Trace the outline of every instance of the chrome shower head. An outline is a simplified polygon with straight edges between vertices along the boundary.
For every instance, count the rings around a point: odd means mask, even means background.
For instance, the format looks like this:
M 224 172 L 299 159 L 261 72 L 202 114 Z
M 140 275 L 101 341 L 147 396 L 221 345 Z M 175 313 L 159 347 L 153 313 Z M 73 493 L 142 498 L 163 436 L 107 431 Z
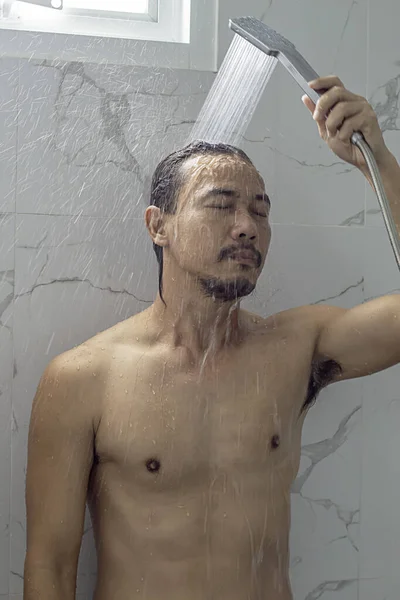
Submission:
M 309 87 L 308 82 L 318 78 L 318 75 L 291 42 L 271 28 L 253 17 L 243 17 L 229 20 L 229 25 L 232 30 L 253 45 L 266 54 L 275 57 L 281 62 L 312 101 L 316 104 L 321 94 Z

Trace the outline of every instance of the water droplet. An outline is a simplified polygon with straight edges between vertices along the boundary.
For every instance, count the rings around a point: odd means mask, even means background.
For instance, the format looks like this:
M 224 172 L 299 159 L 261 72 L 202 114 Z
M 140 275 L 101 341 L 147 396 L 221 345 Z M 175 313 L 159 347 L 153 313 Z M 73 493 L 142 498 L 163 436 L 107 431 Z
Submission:
M 80 370 L 80 366 L 78 364 L 77 368 L 78 372 Z

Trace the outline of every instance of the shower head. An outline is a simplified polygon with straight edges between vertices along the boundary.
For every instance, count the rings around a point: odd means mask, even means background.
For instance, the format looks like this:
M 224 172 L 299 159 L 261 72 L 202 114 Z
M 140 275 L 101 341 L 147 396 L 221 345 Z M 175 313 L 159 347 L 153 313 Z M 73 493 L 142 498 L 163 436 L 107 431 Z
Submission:
M 277 58 L 285 67 L 310 99 L 316 104 L 321 94 L 309 87 L 308 82 L 318 78 L 318 75 L 291 42 L 271 28 L 253 17 L 241 17 L 243 18 L 230 19 L 229 24 L 230 28 L 237 34 L 266 54 Z

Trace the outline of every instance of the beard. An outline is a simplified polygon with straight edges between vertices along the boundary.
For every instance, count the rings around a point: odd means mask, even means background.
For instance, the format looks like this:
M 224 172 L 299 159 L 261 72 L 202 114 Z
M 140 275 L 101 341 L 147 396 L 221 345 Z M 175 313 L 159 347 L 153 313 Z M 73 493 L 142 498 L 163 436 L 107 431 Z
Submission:
M 242 278 L 231 280 L 224 280 L 216 278 L 200 278 L 200 283 L 204 294 L 208 297 L 225 302 L 235 301 L 252 293 L 256 286 L 248 280 L 244 278 Z

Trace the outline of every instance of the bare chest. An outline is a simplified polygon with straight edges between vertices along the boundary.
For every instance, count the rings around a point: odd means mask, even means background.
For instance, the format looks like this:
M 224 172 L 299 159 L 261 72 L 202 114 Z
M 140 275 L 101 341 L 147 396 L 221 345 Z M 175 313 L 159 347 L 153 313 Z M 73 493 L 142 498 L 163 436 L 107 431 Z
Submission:
M 285 474 L 285 479 L 292 479 L 297 472 L 303 419 L 301 408 L 307 390 L 310 360 L 307 356 L 290 364 L 290 356 L 283 357 L 278 351 L 268 357 L 244 356 L 207 372 L 177 369 L 173 360 L 157 360 L 141 361 L 134 370 L 128 361 L 121 360 L 114 364 L 108 375 L 104 392 L 102 416 L 96 437 L 96 454 L 99 462 L 111 463 L 138 485 L 157 481 L 157 489 L 173 489 L 185 482 L 202 485 L 215 475 L 237 473 L 245 477 L 277 468 Z

